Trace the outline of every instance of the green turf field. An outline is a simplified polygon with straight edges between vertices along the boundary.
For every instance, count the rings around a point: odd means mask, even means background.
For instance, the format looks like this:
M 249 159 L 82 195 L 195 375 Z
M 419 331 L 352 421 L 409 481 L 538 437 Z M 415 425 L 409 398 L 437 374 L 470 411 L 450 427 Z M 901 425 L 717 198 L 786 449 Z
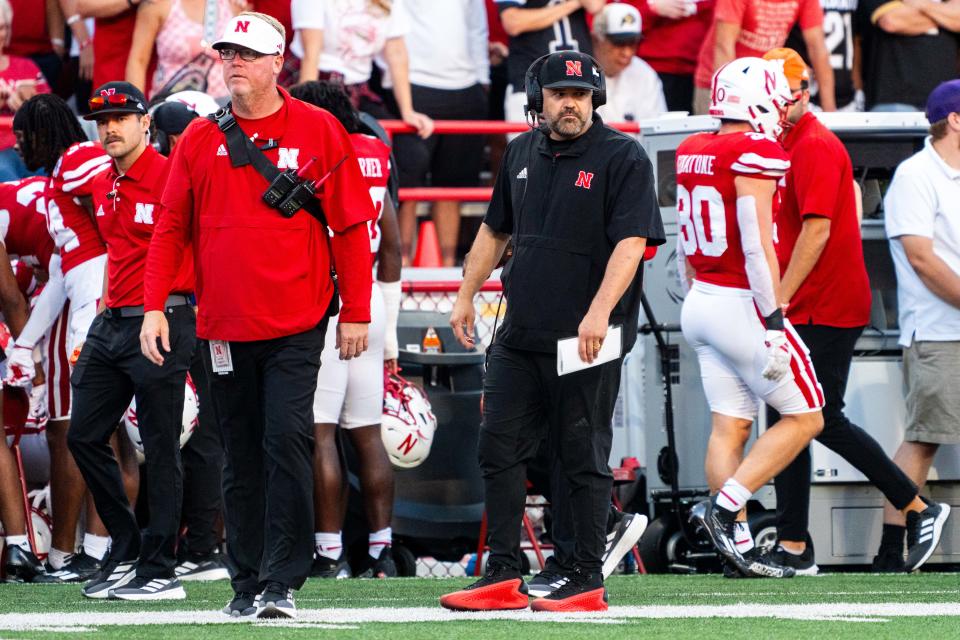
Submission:
M 178 640 L 269 638 L 375 638 L 379 640 L 433 638 L 573 639 L 654 637 L 753 640 L 760 638 L 854 638 L 941 639 L 960 638 L 960 574 L 930 574 L 887 576 L 840 574 L 788 580 L 726 580 L 718 576 L 616 576 L 608 581 L 611 609 L 606 614 L 557 614 L 525 612 L 498 614 L 459 614 L 439 609 L 437 597 L 470 582 L 466 579 L 424 579 L 309 581 L 296 597 L 300 618 L 286 623 L 234 622 L 217 612 L 231 596 L 227 582 L 186 584 L 189 598 L 182 602 L 142 603 L 85 600 L 76 586 L 0 585 L 0 638 L 174 638 Z

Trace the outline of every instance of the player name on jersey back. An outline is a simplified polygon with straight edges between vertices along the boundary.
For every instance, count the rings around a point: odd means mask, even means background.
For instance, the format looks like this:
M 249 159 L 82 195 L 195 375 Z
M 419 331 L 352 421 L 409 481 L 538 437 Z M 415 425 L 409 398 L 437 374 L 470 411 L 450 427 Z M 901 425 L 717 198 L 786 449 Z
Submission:
M 677 173 L 693 173 L 703 175 L 714 175 L 714 163 L 717 157 L 713 155 L 691 154 L 687 155 L 678 155 L 676 161 Z

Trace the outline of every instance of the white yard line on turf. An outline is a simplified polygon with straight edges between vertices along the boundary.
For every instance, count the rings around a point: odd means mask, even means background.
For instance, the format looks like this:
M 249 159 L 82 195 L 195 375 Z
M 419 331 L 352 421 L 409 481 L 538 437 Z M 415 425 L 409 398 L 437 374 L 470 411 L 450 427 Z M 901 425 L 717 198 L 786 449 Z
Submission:
M 528 611 L 468 613 L 450 612 L 437 607 L 401 608 L 356 608 L 300 609 L 297 621 L 282 621 L 285 626 L 315 627 L 322 624 L 337 629 L 365 623 L 391 623 L 505 620 L 532 622 L 576 622 L 612 624 L 638 619 L 727 618 L 758 618 L 876 622 L 891 618 L 941 616 L 960 617 L 960 602 L 945 603 L 828 603 L 795 605 L 739 604 L 712 606 L 694 605 L 615 606 L 602 613 L 553 614 Z M 175 625 L 248 623 L 253 621 L 232 619 L 216 611 L 169 611 L 165 612 L 92 612 L 0 614 L 0 631 L 29 631 L 38 629 L 71 631 L 81 627 L 85 629 L 108 626 Z

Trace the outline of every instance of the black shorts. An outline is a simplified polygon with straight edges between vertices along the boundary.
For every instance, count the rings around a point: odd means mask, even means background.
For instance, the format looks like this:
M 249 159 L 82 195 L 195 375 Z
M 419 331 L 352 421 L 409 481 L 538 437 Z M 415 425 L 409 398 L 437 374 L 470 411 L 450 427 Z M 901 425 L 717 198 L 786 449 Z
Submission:
M 464 187 L 477 186 L 482 165 L 485 135 L 434 135 L 425 140 L 413 135 L 404 135 L 395 137 L 394 151 L 396 156 L 401 187 L 433 186 L 438 187 Z M 443 90 L 411 85 L 414 110 L 438 120 L 485 120 L 488 115 L 488 99 L 481 85 L 477 84 L 467 88 L 458 90 Z

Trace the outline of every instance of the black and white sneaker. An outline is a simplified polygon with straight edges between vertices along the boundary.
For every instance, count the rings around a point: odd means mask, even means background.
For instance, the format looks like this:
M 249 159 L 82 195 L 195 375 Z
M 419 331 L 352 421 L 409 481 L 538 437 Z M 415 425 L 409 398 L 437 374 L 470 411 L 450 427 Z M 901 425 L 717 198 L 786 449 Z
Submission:
M 614 530 L 607 535 L 605 551 L 603 557 L 602 574 L 605 579 L 609 577 L 617 567 L 624 556 L 636 545 L 643 533 L 649 520 L 645 515 L 624 513 Z
M 761 560 L 766 564 L 774 566 L 792 568 L 797 576 L 817 576 L 819 569 L 815 562 L 813 548 L 808 544 L 802 554 L 798 555 L 791 553 L 783 548 L 780 544 L 761 555 Z
M 376 578 L 380 579 L 397 577 L 398 573 L 390 544 L 382 549 L 380 555 L 367 570 L 360 574 L 359 578 Z
M 119 562 L 108 559 L 103 565 L 100 571 L 85 584 L 81 590 L 83 595 L 88 598 L 103 599 L 109 598 L 109 590 L 124 586 L 135 578 L 135 560 Z
M 222 613 L 235 618 L 251 616 L 257 613 L 261 595 L 248 592 L 237 592 L 229 603 L 222 609 Z
M 203 558 L 188 559 L 179 563 L 175 568 L 176 577 L 183 581 L 211 581 L 229 579 L 230 575 L 219 554 L 215 553 Z
M 311 570 L 311 577 L 316 577 L 328 579 L 343 579 L 351 577 L 351 569 L 344 556 L 341 552 L 340 558 L 334 560 L 316 553 Z
M 73 554 L 70 558 L 59 570 L 50 571 L 34 581 L 38 583 L 53 584 L 78 583 L 91 579 L 101 568 L 100 561 L 82 551 Z
M 690 521 L 697 523 L 705 532 L 716 549 L 725 558 L 738 570 L 745 575 L 750 575 L 749 564 L 736 548 L 735 521 L 736 514 L 716 506 L 715 497 L 698 502 L 690 511 Z
M 134 601 L 165 600 L 181 600 L 186 598 L 186 593 L 179 579 L 175 578 L 153 578 L 142 576 L 137 576 L 123 586 L 110 589 L 109 594 L 110 599 Z
M 256 615 L 257 619 L 295 619 L 297 615 L 292 589 L 278 582 L 268 582 L 263 592 L 261 593 Z
M 951 509 L 949 505 L 944 503 L 932 503 L 923 498 L 928 507 L 921 512 L 911 512 L 907 514 L 907 557 L 904 570 L 908 572 L 919 569 L 931 556 L 939 543 L 944 524 L 948 517 Z
M 548 561 L 544 569 L 539 572 L 527 582 L 527 587 L 529 596 L 534 597 L 546 597 L 567 583 L 570 579 L 558 568 L 554 569 Z

